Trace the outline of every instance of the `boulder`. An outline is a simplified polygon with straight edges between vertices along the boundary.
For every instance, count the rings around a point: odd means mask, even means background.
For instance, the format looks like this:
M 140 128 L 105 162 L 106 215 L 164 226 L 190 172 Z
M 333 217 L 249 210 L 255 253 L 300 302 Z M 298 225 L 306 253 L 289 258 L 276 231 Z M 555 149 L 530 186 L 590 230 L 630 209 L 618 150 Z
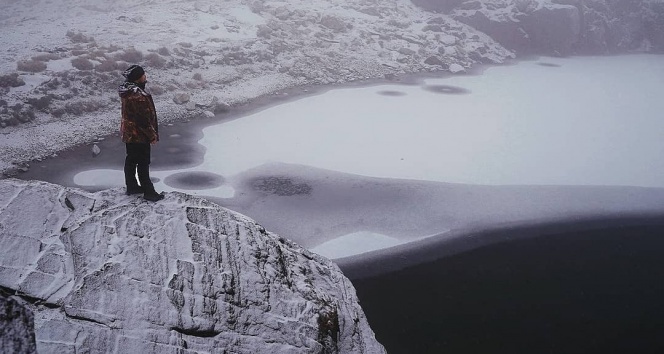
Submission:
M 443 35 L 440 40 L 442 44 L 443 44 L 446 46 L 451 46 L 456 44 L 458 40 L 457 37 L 456 37 L 452 35 Z
M 186 110 L 191 111 L 193 111 L 197 109 L 198 108 L 196 103 L 192 101 L 188 101 L 185 105 Z
M 12 73 L 10 74 L 4 75 L 0 75 L 0 87 L 5 87 L 3 88 L 12 87 L 18 87 L 23 86 L 25 85 L 25 81 L 20 77 L 18 73 Z
M 435 66 L 439 66 L 444 67 L 446 66 L 439 58 L 435 56 L 431 56 L 425 60 L 425 64 Z
M 168 193 L 163 201 L 151 203 L 135 196 L 125 196 L 123 187 L 92 193 L 42 182 L 0 179 L 0 286 L 17 292 L 39 306 L 33 305 L 37 350 L 41 353 L 91 352 L 144 353 L 385 353 L 384 348 L 376 341 L 358 301 L 353 286 L 334 263 L 268 231 L 251 219 L 200 198 L 176 192 Z
M 191 97 L 188 93 L 175 93 L 173 97 L 173 102 L 180 105 L 189 102 Z
M 448 69 L 451 73 L 455 73 L 465 72 L 465 69 L 462 65 L 458 64 L 454 63 L 456 64 L 451 64 Z
M 93 157 L 97 157 L 100 153 L 101 155 L 101 150 L 97 144 L 94 144 L 92 148 L 91 149 L 92 155 Z
M 213 112 L 216 114 L 229 112 L 228 111 L 230 110 L 230 106 L 228 103 L 221 101 L 216 101 L 212 108 L 213 108 Z
M 346 23 L 341 19 L 335 16 L 329 15 L 325 15 L 321 18 L 320 23 L 321 25 L 337 32 L 343 32 L 347 30 L 348 24 Z

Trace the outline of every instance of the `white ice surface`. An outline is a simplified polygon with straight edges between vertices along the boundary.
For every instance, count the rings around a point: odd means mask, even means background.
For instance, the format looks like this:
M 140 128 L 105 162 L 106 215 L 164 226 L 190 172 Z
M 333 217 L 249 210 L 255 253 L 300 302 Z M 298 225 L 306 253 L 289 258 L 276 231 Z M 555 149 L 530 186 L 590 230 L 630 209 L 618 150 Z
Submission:
M 317 253 L 330 259 L 336 259 L 364 253 L 376 250 L 393 247 L 402 244 L 407 243 L 412 241 L 401 240 L 396 238 L 368 231 L 361 231 L 342 236 L 331 240 L 312 248 L 311 251 Z
M 425 85 L 448 85 L 470 90 L 469 94 L 442 94 L 424 90 L 422 86 L 384 85 L 370 87 L 338 89 L 268 109 L 244 118 L 204 129 L 204 137 L 200 142 L 209 151 L 201 168 L 225 176 L 231 176 L 267 162 L 281 162 L 306 165 L 360 175 L 477 184 L 629 185 L 664 187 L 664 138 L 663 101 L 659 98 L 664 79 L 664 57 L 652 55 L 632 55 L 616 57 L 542 58 L 541 62 L 557 64 L 561 67 L 542 66 L 528 60 L 514 66 L 491 67 L 482 75 L 427 80 Z M 380 91 L 399 91 L 403 96 L 380 96 Z

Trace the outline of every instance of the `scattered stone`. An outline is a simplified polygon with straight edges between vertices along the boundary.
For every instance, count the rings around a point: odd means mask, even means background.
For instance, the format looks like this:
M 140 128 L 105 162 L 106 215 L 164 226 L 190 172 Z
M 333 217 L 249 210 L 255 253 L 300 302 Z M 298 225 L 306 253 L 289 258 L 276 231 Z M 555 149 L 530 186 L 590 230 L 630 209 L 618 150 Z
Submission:
M 457 43 L 457 37 L 456 37 L 452 35 L 443 35 L 441 38 L 441 43 L 442 43 L 447 46 L 453 45 Z
M 8 114 L 0 114 L 0 126 L 5 127 L 14 124 L 11 124 L 11 120 L 14 118 Z
M 12 74 L 4 75 L 0 75 L 0 87 L 19 87 L 25 85 L 25 81 L 20 77 L 18 73 L 10 73 Z
M 97 144 L 94 144 L 91 150 L 93 158 L 98 156 L 101 152 L 101 150 Z
M 209 111 L 205 110 L 207 111 L 203 111 L 202 115 L 206 118 L 214 118 L 215 116 L 215 114 L 213 112 Z
M 207 102 L 202 102 L 202 100 L 199 100 L 195 101 L 195 104 L 197 108 L 203 109 L 212 108 L 215 103 L 216 98 L 212 98 L 214 99 L 211 99 Z
M 416 54 L 417 53 L 413 50 L 409 48 L 403 47 L 405 48 L 400 48 L 398 51 L 398 53 L 408 56 L 412 56 Z
M 17 63 L 17 70 L 22 71 L 35 73 L 40 72 L 46 70 L 47 66 L 44 62 L 40 61 L 30 60 L 22 60 L 18 62 Z
M 187 93 L 176 93 L 173 98 L 174 103 L 175 103 L 179 105 L 184 104 L 190 101 L 191 96 Z
M 230 110 L 230 106 L 228 103 L 224 102 L 216 102 L 213 108 L 213 112 L 216 114 L 225 113 L 229 111 Z
M 31 106 L 16 105 L 14 110 L 12 114 L 15 119 L 22 123 L 27 123 L 35 119 L 35 114 L 33 110 L 32 111 Z
M 73 30 L 68 30 L 66 34 L 67 37 L 74 43 L 89 43 L 94 42 L 94 38 L 93 37 L 84 35 L 82 32 L 78 32 Z
M 341 32 L 346 30 L 348 25 L 342 20 L 340 18 L 330 15 L 325 15 L 321 18 L 320 23 L 321 25 L 328 28 L 338 32 Z
M 450 65 L 448 70 L 452 73 L 454 73 L 465 72 L 465 68 L 459 64 L 455 64 L 457 63 Z
M 432 56 L 425 60 L 425 64 L 435 66 L 439 66 L 444 67 L 445 65 L 438 57 Z

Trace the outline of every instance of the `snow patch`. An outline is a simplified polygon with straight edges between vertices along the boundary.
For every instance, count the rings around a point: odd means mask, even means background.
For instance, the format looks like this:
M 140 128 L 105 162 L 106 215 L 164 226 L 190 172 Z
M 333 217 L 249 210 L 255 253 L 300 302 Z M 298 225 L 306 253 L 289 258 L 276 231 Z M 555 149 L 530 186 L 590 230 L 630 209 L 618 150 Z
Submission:
M 401 240 L 397 238 L 388 236 L 381 234 L 368 231 L 361 231 L 338 237 L 326 242 L 312 248 L 311 251 L 319 254 L 331 259 L 336 259 L 392 247 L 414 241 L 412 240 Z

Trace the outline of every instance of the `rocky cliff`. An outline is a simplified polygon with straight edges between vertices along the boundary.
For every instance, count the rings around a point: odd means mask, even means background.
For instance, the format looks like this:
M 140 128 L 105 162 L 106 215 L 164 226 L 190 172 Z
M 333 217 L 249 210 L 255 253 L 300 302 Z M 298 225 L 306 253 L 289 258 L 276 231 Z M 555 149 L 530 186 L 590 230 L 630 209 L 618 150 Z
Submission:
M 445 10 L 458 20 L 486 33 L 506 47 L 522 54 L 532 53 L 554 55 L 587 54 L 607 54 L 624 53 L 632 51 L 645 51 L 660 52 L 664 50 L 664 3 L 658 0 L 495 0 L 484 0 L 460 1 L 414 0 L 416 4 L 420 1 L 425 8 Z
M 359 305 L 353 286 L 333 263 L 267 231 L 252 220 L 202 199 L 179 193 L 170 193 L 162 203 L 150 204 L 137 197 L 125 196 L 121 188 L 91 193 L 46 183 L 0 179 L 0 286 L 27 301 L 34 316 L 37 349 L 41 353 L 290 353 L 383 353 L 384 349 L 376 340 Z

